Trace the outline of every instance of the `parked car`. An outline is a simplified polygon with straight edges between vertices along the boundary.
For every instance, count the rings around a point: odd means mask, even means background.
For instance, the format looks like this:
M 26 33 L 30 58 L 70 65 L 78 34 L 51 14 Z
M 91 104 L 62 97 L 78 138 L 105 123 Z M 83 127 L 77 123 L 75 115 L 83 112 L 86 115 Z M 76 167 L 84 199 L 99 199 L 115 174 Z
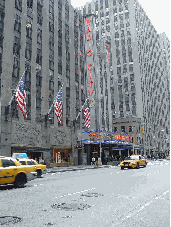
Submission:
M 120 164 L 121 169 L 128 168 L 135 168 L 139 169 L 140 166 L 142 166 L 146 167 L 147 163 L 147 161 L 143 156 L 139 155 L 132 155 L 130 156 L 125 158 L 124 161 L 123 160 Z
M 24 186 L 27 182 L 36 178 L 36 171 L 35 173 L 36 168 L 33 166 L 23 166 L 15 159 L 11 157 L 0 156 L 0 185 L 9 184 L 14 184 L 14 186 L 20 188 Z
M 18 159 L 21 164 L 24 165 L 28 165 L 35 166 L 36 167 L 37 177 L 41 177 L 42 173 L 45 173 L 47 171 L 46 166 L 47 165 L 40 164 L 35 161 L 36 160 L 26 158 L 22 158 L 20 159 L 21 158 Z

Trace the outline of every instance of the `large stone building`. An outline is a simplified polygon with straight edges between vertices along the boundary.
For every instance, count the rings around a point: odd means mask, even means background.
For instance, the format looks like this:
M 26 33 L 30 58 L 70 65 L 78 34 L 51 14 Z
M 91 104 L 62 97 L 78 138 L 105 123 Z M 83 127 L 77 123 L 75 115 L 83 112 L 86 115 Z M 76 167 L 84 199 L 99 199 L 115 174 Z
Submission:
M 95 128 L 92 124 L 91 130 L 102 127 L 105 130 L 110 131 L 127 132 L 122 130 L 122 127 L 126 127 L 123 122 L 127 120 L 128 130 L 136 119 L 141 119 L 135 121 L 140 123 L 134 131 L 134 143 L 141 146 L 146 153 L 168 151 L 170 143 L 169 139 L 170 135 L 170 123 L 169 119 L 170 111 L 170 42 L 165 34 L 158 34 L 151 22 L 139 3 L 135 0 L 94 0 L 90 3 L 87 3 L 82 10 L 83 15 L 92 21 L 93 45 L 94 73 L 97 81 L 95 85 L 96 95 L 94 111 L 98 112 L 98 119 L 103 118 L 98 128 L 98 121 Z M 88 70 L 86 64 L 85 69 Z M 94 114 L 92 109 L 92 116 Z
M 12 155 L 13 152 L 27 152 L 29 156 L 38 158 L 40 155 L 51 161 L 58 159 L 60 161 L 65 158 L 69 162 L 73 162 L 78 163 L 78 153 L 77 149 L 71 151 L 72 143 L 76 143 L 78 139 L 75 135 L 75 131 L 71 132 L 72 121 L 75 119 L 81 104 L 85 101 L 84 86 L 83 54 L 81 55 L 83 51 L 83 18 L 81 14 L 74 9 L 68 1 L 49 0 L 45 1 L 41 0 L 13 0 L 7 1 L 0 1 L 1 26 L 0 33 L 1 77 L 1 144 L 0 155 Z M 24 71 L 26 76 L 27 118 L 24 119 L 21 112 L 17 106 L 15 97 L 10 106 L 8 106 L 15 88 Z M 47 118 L 47 114 L 53 102 L 55 97 L 63 84 L 63 113 L 62 124 L 58 124 L 53 107 Z M 57 148 L 60 153 L 57 155 Z
M 70 1 L 54 0 L 0 0 L 0 84 L 1 106 L 0 129 L 1 141 L 0 155 L 10 155 L 14 152 L 27 152 L 30 157 L 44 157 L 47 162 L 61 162 L 65 159 L 68 163 L 82 164 L 87 155 L 89 164 L 92 149 L 99 151 L 100 141 L 94 144 L 90 142 L 85 144 L 84 142 L 89 132 L 98 132 L 103 130 L 104 134 L 125 133 L 126 136 L 133 136 L 132 143 L 121 143 L 128 152 L 134 144 L 139 152 L 164 151 L 169 149 L 169 139 L 170 131 L 169 127 L 170 101 L 169 73 L 170 69 L 170 42 L 164 34 L 158 35 L 138 1 L 106 0 L 93 1 L 78 9 L 73 8 Z M 18 82 L 25 70 L 26 78 L 27 110 L 28 117 L 24 119 L 16 104 L 15 97 L 9 107 L 10 101 Z M 62 85 L 63 97 L 63 111 L 62 124 L 59 124 L 54 113 L 54 108 L 47 114 L 56 96 Z M 82 114 L 75 120 L 87 97 L 89 97 L 91 110 L 91 127 L 88 129 L 84 127 L 84 115 Z M 117 140 L 107 144 L 116 148 L 112 149 L 119 151 Z M 136 130 L 130 132 L 134 119 Z M 106 143 L 102 140 L 104 149 Z M 119 145 L 121 151 L 124 147 Z

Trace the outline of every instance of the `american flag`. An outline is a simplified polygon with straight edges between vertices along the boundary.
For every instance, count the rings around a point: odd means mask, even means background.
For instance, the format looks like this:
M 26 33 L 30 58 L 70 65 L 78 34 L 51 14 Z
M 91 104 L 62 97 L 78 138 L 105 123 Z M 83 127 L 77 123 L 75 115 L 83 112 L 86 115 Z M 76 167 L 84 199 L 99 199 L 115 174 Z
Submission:
M 24 74 L 21 80 L 20 86 L 18 88 L 16 92 L 16 96 L 15 94 L 16 98 L 17 104 L 23 114 L 24 119 L 25 118 L 27 117 L 26 106 L 26 98 L 25 83 L 25 74 Z
M 90 113 L 89 100 L 87 102 L 87 106 L 84 111 L 85 121 L 84 122 L 84 126 L 88 128 L 90 127 Z
M 55 110 L 55 114 L 57 117 L 59 123 L 61 124 L 62 112 L 62 88 L 61 88 L 57 96 L 57 100 L 55 102 L 54 106 Z

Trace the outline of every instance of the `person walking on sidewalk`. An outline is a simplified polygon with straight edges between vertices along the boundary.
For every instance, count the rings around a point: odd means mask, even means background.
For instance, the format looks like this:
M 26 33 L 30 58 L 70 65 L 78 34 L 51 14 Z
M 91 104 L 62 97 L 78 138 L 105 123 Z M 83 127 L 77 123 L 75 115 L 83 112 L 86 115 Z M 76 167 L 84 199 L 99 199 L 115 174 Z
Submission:
M 92 160 L 92 164 L 95 165 L 95 157 L 93 157 Z

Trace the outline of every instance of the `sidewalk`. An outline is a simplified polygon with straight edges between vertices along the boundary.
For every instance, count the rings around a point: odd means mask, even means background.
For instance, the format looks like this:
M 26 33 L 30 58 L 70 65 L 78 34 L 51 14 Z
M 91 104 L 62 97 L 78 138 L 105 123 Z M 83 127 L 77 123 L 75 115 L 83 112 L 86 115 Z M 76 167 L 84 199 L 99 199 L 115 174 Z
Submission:
M 92 165 L 80 165 L 78 166 L 61 167 L 55 167 L 49 168 L 47 169 L 47 173 L 54 173 L 59 172 L 74 171 L 82 170 L 91 169 L 104 168 L 108 168 L 111 166 L 109 165 L 96 166 Z

